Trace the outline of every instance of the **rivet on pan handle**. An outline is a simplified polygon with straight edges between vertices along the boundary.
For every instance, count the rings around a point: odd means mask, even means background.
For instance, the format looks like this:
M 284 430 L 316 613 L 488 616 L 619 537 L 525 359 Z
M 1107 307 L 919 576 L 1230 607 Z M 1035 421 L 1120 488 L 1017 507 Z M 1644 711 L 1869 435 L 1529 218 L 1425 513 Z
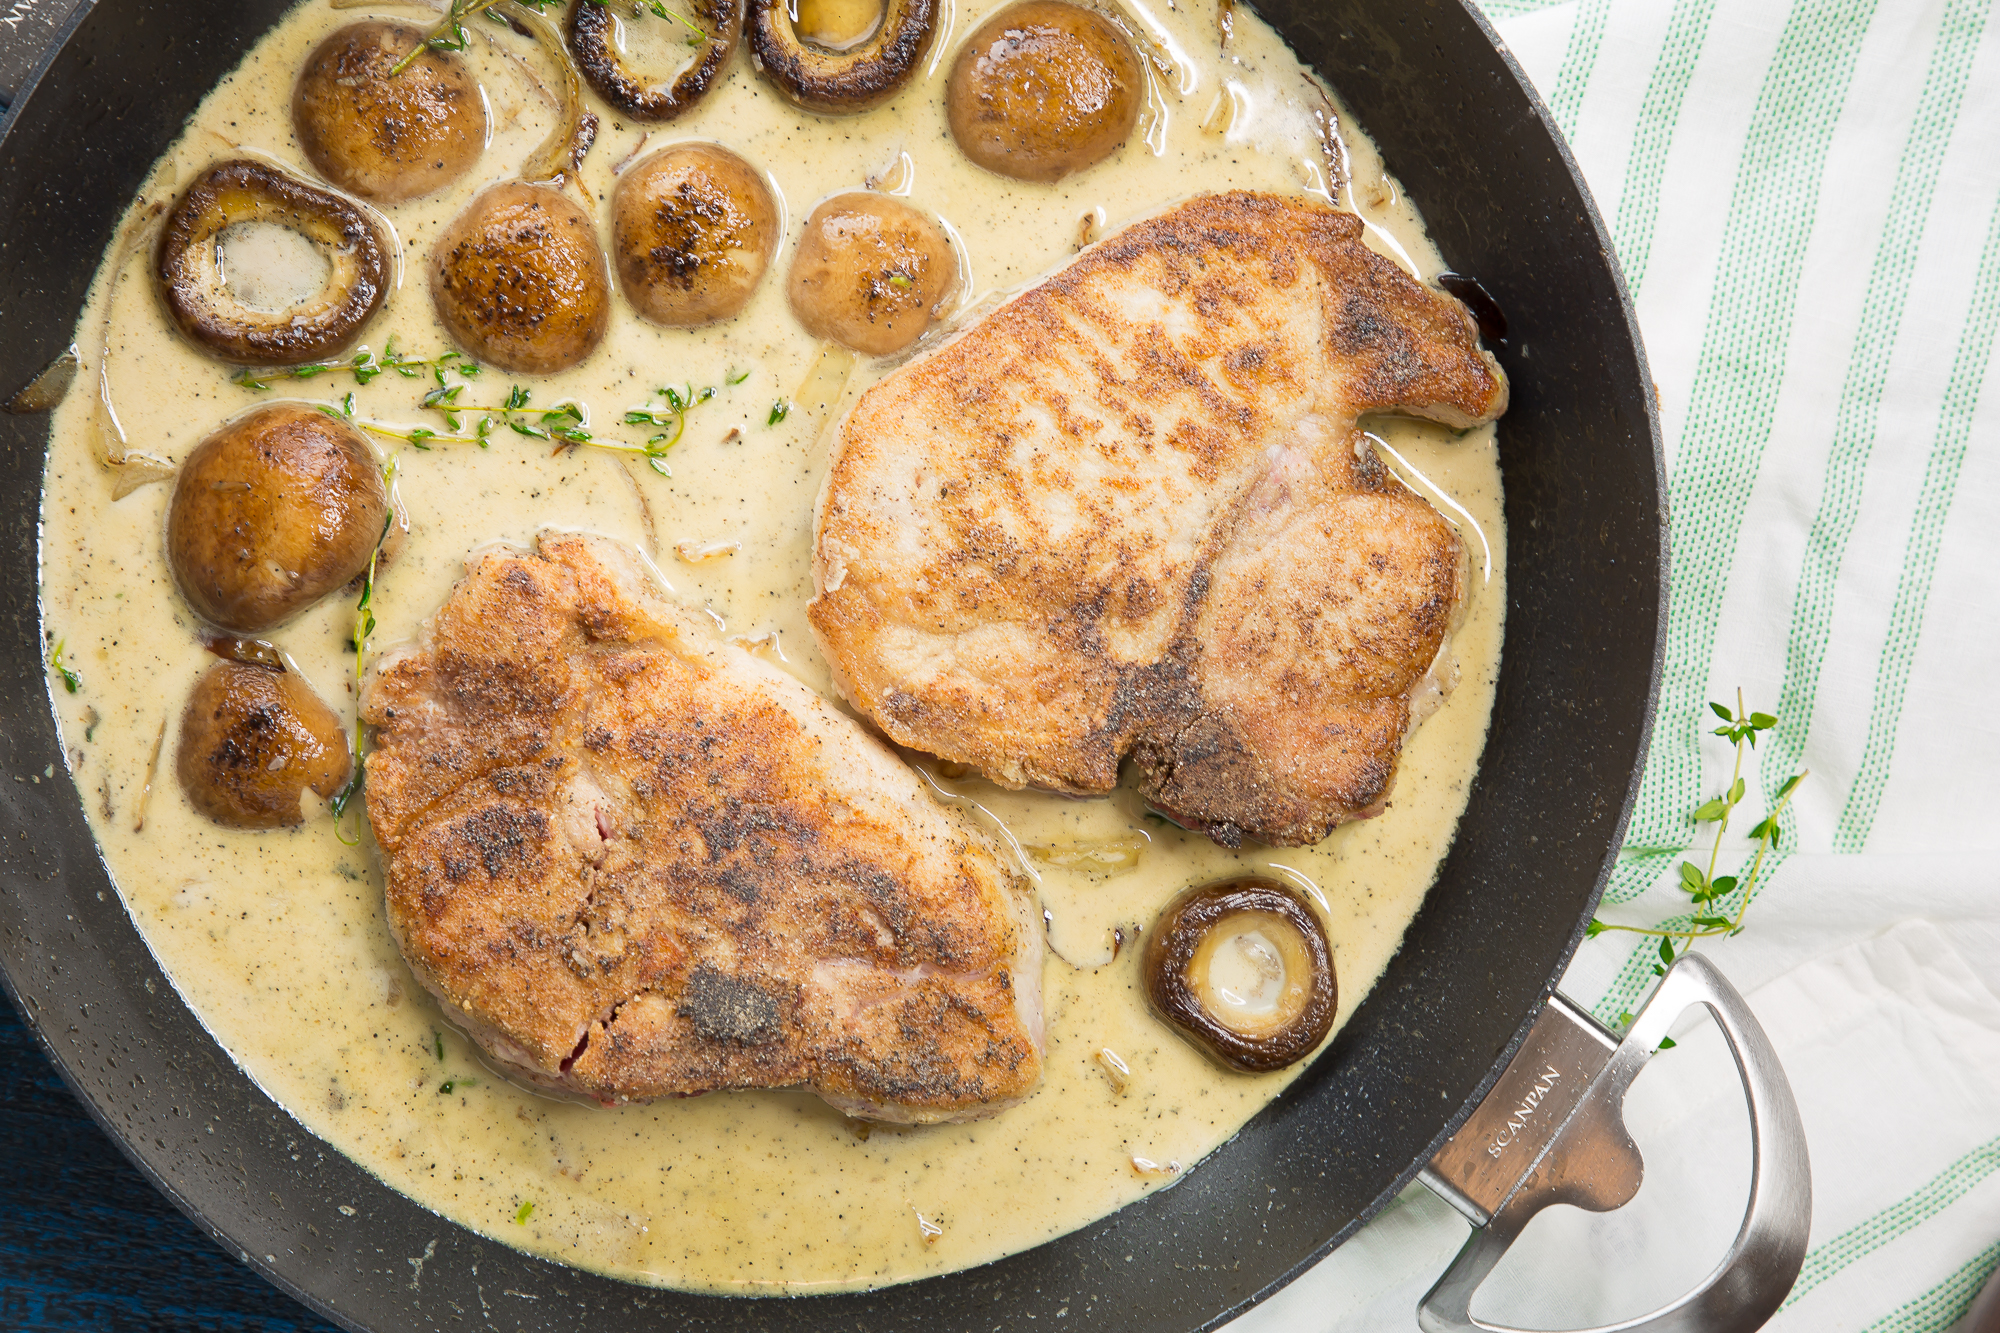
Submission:
M 1602 1212 L 1622 1206 L 1637 1192 L 1644 1168 L 1621 1119 L 1625 1093 L 1676 1019 L 1692 1004 L 1705 1004 L 1725 1034 L 1746 1092 L 1750 1110 L 1752 1173 L 1749 1206 L 1731 1249 L 1698 1289 L 1658 1311 L 1587 1333 L 1748 1333 L 1763 1326 L 1791 1289 L 1806 1253 L 1810 1212 L 1810 1171 L 1802 1123 L 1787 1080 L 1768 1039 L 1738 992 L 1701 955 L 1685 954 L 1673 965 L 1622 1043 L 1560 995 L 1555 994 L 1497 1085 L 1422 1174 L 1426 1183 L 1468 1215 L 1478 1229 L 1417 1309 L 1424 1333 L 1519 1333 L 1470 1316 L 1471 1297 L 1535 1213 L 1556 1202 Z

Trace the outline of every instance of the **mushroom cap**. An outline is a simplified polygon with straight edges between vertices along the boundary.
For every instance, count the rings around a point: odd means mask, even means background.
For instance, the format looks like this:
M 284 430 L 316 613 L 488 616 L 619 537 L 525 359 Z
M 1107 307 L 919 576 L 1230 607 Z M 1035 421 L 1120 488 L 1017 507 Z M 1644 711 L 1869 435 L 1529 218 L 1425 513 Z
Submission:
M 626 169 L 613 195 L 612 249 L 622 290 L 641 315 L 659 324 L 687 327 L 734 316 L 746 305 L 768 267 L 780 236 L 777 200 L 763 177 L 744 159 L 720 145 L 692 142 L 671 146 Z
M 947 80 L 947 116 L 951 133 L 963 152 L 978 165 L 1013 179 L 1051 182 L 1109 157 L 1132 133 L 1145 91 L 1140 61 L 1127 35 L 1101 14 L 1061 0 L 1021 0 L 989 17 L 962 45 Z
M 352 758 L 342 723 L 297 672 L 256 662 L 225 660 L 214 664 L 197 680 L 184 710 L 176 757 L 176 773 L 191 803 L 200 814 L 225 827 L 263 829 L 291 826 L 305 822 L 300 798 L 307 788 L 330 801 L 352 773 Z
M 1246 876 L 1193 887 L 1171 900 L 1147 937 L 1141 969 L 1147 996 L 1156 1013 L 1217 1063 L 1238 1072 L 1259 1073 L 1284 1068 L 1314 1051 L 1330 1032 L 1337 1010 L 1337 985 L 1330 943 L 1319 917 L 1295 892 L 1273 880 Z M 1225 1015 L 1214 1002 L 1213 968 L 1222 936 L 1257 939 L 1256 950 L 1268 950 L 1278 971 L 1274 1005 L 1269 1013 L 1250 1016 Z
M 305 60 L 294 90 L 291 115 L 307 160 L 329 181 L 364 198 L 388 204 L 436 192 L 460 177 L 482 154 L 488 134 L 487 108 L 478 84 L 467 64 L 452 52 L 427 49 L 393 78 L 390 73 L 397 62 L 424 42 L 424 33 L 413 25 L 375 18 L 340 28 L 323 40 Z
M 610 281 L 591 215 L 563 194 L 543 186 L 511 181 L 483 191 L 445 231 L 432 252 L 431 293 L 439 317 L 454 343 L 479 362 L 517 373 L 550 374 L 578 365 L 601 343 L 610 322 Z
M 788 295 L 793 311 L 809 332 L 869 355 L 888 355 L 910 346 L 929 328 L 958 288 L 957 256 L 941 225 L 931 216 L 899 200 L 875 193 L 858 192 L 835 196 L 821 203 L 808 218 L 790 269 Z
M 345 350 L 385 302 L 392 278 L 391 247 L 385 230 L 368 210 L 353 201 L 255 159 L 230 159 L 210 165 L 193 180 L 169 213 L 156 256 L 155 278 L 163 303 L 179 329 L 202 350 L 222 360 L 248 366 L 288 366 L 330 358 Z M 308 239 L 329 262 L 329 281 L 316 297 L 283 310 L 269 311 L 246 305 L 228 289 L 217 247 L 224 230 L 240 223 L 267 223 L 285 227 Z
M 169 504 L 166 525 L 166 561 L 184 598 L 205 621 L 236 634 L 255 634 L 290 618 L 362 573 L 391 519 L 391 498 L 371 446 L 355 428 L 302 403 L 275 403 L 245 413 L 205 438 L 182 463 Z

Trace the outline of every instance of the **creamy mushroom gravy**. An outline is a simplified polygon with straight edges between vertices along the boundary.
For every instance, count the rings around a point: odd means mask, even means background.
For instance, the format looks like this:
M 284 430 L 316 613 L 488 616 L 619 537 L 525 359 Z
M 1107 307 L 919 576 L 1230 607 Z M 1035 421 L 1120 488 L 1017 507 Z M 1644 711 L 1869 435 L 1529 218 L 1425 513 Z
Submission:
M 229 832 L 195 816 L 172 777 L 178 715 L 208 656 L 162 562 L 163 484 L 115 497 L 96 405 L 99 327 L 109 327 L 106 384 L 130 448 L 177 460 L 227 417 L 277 396 L 352 403 L 360 418 L 444 430 L 417 402 L 430 380 L 332 375 L 254 393 L 173 335 L 152 293 L 143 248 L 121 263 L 114 243 L 78 329 L 84 371 L 54 419 L 45 493 L 42 606 L 83 688 L 54 694 L 69 760 L 111 873 L 132 917 L 177 989 L 235 1061 L 306 1127 L 423 1206 L 514 1247 L 636 1281 L 721 1292 L 806 1292 L 886 1284 L 984 1262 L 1074 1229 L 1173 1181 L 1228 1138 L 1297 1074 L 1224 1074 L 1146 1012 L 1131 937 L 1182 886 L 1246 871 L 1279 877 L 1311 896 L 1336 949 L 1343 1024 L 1394 953 L 1451 839 L 1484 741 L 1501 641 L 1505 572 L 1500 483 L 1492 428 L 1461 436 L 1417 422 L 1375 422 L 1391 464 L 1460 526 L 1472 567 L 1464 622 L 1451 639 L 1458 687 L 1410 740 L 1388 811 L 1307 849 L 1230 851 L 1146 819 L 1130 793 L 1081 802 L 929 774 L 1020 851 L 1050 915 L 1047 1078 L 1031 1101 L 976 1125 L 868 1129 L 801 1091 L 739 1093 L 611 1110 L 550 1100 L 490 1072 L 408 974 L 384 926 L 380 870 L 371 845 L 344 846 L 324 808 L 290 832 Z M 580 179 L 603 220 L 617 167 L 679 139 L 716 139 L 768 172 L 787 209 L 788 237 L 745 314 L 701 331 L 660 330 L 619 307 L 608 342 L 575 371 L 525 384 L 539 406 L 577 398 L 599 436 L 640 443 L 649 432 L 617 423 L 664 384 L 718 390 L 690 413 L 666 479 L 630 458 L 586 448 L 563 455 L 501 428 L 489 446 L 417 450 L 389 438 L 412 538 L 376 591 L 376 656 L 417 634 L 479 545 L 528 542 L 543 524 L 592 529 L 646 548 L 673 592 L 825 693 L 829 679 L 806 626 L 812 513 L 833 417 L 888 367 L 821 350 L 786 311 L 783 276 L 802 219 L 820 197 L 868 182 L 940 213 L 962 244 L 966 310 L 976 312 L 1070 258 L 1084 225 L 1101 235 L 1192 192 L 1236 186 L 1328 194 L 1312 113 L 1320 98 L 1278 37 L 1240 6 L 1225 51 L 1210 0 L 1119 0 L 1117 10 L 1149 46 L 1149 105 L 1132 140 L 1109 161 L 1053 186 L 1016 185 L 969 165 L 946 133 L 941 82 L 956 44 L 995 4 L 961 0 L 918 82 L 882 109 L 854 119 L 814 119 L 783 104 L 740 55 L 723 85 L 685 119 L 648 130 L 608 112 Z M 554 121 L 533 44 L 478 19 L 469 53 L 492 107 L 493 142 L 472 172 L 446 193 L 384 210 L 403 247 L 401 285 L 364 339 L 424 357 L 445 349 L 422 276 L 433 239 L 479 189 L 512 173 Z M 375 12 L 310 2 L 294 10 L 203 103 L 134 206 L 169 198 L 211 160 L 263 153 L 310 179 L 289 124 L 290 85 L 305 54 L 327 31 Z M 1363 136 L 1341 117 L 1355 184 L 1333 196 L 1368 221 L 1370 243 L 1426 278 L 1443 267 L 1412 209 Z M 351 589 L 272 634 L 335 710 L 352 719 Z M 489 370 L 466 400 L 497 405 L 511 380 Z M 431 15 L 383 5 L 380 14 L 428 25 Z

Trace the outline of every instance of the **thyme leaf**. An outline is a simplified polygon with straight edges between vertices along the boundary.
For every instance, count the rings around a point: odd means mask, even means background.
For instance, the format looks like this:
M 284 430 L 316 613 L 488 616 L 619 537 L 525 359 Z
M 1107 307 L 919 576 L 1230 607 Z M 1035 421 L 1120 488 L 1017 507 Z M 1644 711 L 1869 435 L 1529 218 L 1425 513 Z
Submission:
M 81 677 L 63 661 L 63 654 L 66 640 L 58 639 L 53 646 L 49 655 L 49 665 L 59 676 L 67 693 L 75 694 L 81 689 Z

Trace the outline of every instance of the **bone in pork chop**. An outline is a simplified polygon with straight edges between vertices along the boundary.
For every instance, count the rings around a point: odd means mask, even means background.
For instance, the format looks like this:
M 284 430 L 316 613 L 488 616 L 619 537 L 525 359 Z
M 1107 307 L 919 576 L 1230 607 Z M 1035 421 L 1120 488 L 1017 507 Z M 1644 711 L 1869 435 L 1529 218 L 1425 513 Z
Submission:
M 864 395 L 841 429 L 817 515 L 812 622 L 842 692 L 898 743 L 974 767 L 1000 783 L 1086 794 L 1111 790 L 1128 753 L 1154 806 L 1222 843 L 1310 844 L 1339 823 L 1382 808 L 1411 717 L 1411 696 L 1438 659 L 1461 595 L 1461 547 L 1450 525 L 1383 467 L 1356 424 L 1362 413 L 1397 410 L 1464 428 L 1499 416 L 1508 388 L 1464 307 L 1365 247 L 1359 218 L 1309 201 L 1241 193 L 1197 198 L 1120 233 Z
M 792 677 L 728 643 L 654 593 L 636 556 L 607 540 L 549 532 L 535 554 L 501 549 L 479 557 L 431 623 L 424 646 L 385 669 L 364 703 L 378 743 L 366 764 L 369 814 L 386 868 L 388 921 L 414 972 L 486 1049 L 529 1078 L 613 1103 L 734 1088 L 806 1086 L 847 1113 L 901 1122 L 973 1119 L 1030 1094 L 1041 1076 L 1041 932 L 1026 885 L 980 829 L 930 797 L 917 777 L 882 745 Z

